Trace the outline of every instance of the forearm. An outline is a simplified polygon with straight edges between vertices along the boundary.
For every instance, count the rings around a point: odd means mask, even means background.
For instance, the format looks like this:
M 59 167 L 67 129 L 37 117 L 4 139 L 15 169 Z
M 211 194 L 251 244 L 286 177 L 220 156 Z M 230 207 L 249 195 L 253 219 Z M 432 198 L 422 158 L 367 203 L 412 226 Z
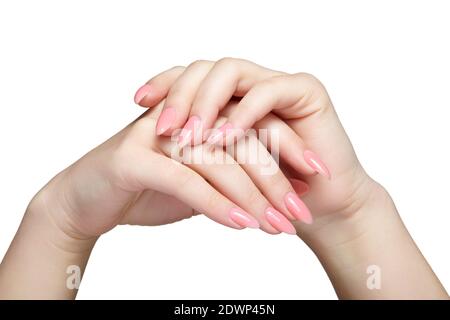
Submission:
M 448 295 L 436 276 L 415 244 L 400 218 L 394 204 L 388 194 L 383 189 L 382 195 L 375 193 L 367 205 L 361 207 L 358 212 L 336 223 L 325 226 L 320 230 L 320 236 L 309 243 L 311 247 L 318 257 L 325 269 L 332 283 L 339 298 L 344 299 L 447 299 Z
M 44 207 L 33 200 L 27 210 L 13 241 L 0 266 L 0 299 L 72 299 L 76 296 L 77 290 L 76 286 L 87 263 L 91 251 L 95 243 L 95 239 L 82 240 L 73 238 L 60 230 Z

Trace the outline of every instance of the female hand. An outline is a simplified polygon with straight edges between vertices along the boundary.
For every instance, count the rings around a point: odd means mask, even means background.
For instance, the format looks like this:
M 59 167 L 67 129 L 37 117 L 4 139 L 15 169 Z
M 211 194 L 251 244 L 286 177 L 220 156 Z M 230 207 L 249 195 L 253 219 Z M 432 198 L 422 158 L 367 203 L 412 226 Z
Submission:
M 321 83 L 311 75 L 302 73 L 290 74 L 268 69 L 242 59 L 225 58 L 216 62 L 206 61 L 196 61 L 186 68 L 176 67 L 161 73 L 150 80 L 138 90 L 135 96 L 135 102 L 146 107 L 152 107 L 165 97 L 164 109 L 159 117 L 156 131 L 158 135 L 168 136 L 182 128 L 178 141 L 181 146 L 200 143 L 206 140 L 210 143 L 219 145 L 228 144 L 241 136 L 251 127 L 258 129 L 269 128 L 280 131 L 279 148 L 281 163 L 286 175 L 306 181 L 311 191 L 303 198 L 313 214 L 315 222 L 311 227 L 298 226 L 298 230 L 308 238 L 307 233 L 322 234 L 326 238 L 338 238 L 343 241 L 356 235 L 359 231 L 339 233 L 332 232 L 323 225 L 338 225 L 350 219 L 361 206 L 371 204 L 370 199 L 385 200 L 389 198 L 382 187 L 375 182 L 365 173 L 341 124 L 325 89 Z M 208 132 L 213 126 L 220 111 L 228 113 L 227 122 L 219 128 Z M 223 111 L 229 101 L 236 98 L 240 99 L 235 108 Z M 322 178 L 314 174 L 322 174 Z
M 263 162 L 251 163 L 251 162 L 237 163 L 234 158 L 221 149 L 201 146 L 192 149 L 191 160 L 186 152 L 177 162 L 173 158 L 180 152 L 177 144 L 167 137 L 157 137 L 155 134 L 156 120 L 163 103 L 160 107 L 150 110 L 113 137 L 86 155 L 54 178 L 35 198 L 34 205 L 44 204 L 51 213 L 52 217 L 67 234 L 73 234 L 77 238 L 96 237 L 111 229 L 118 224 L 160 225 L 193 216 L 193 208 L 217 222 L 232 228 L 241 229 L 245 227 L 259 228 L 273 235 L 280 232 L 295 234 L 295 229 L 285 216 L 293 220 L 300 219 L 310 224 L 311 218 L 308 210 L 295 193 L 294 189 L 270 156 L 264 146 L 255 137 L 251 139 L 252 152 L 260 154 Z M 289 194 L 289 199 L 300 204 L 301 212 L 290 212 L 283 199 Z M 270 175 L 261 175 L 262 163 L 269 163 L 273 170 Z M 248 148 L 240 147 L 235 157 L 246 157 Z M 276 192 L 268 192 L 273 181 L 278 181 L 279 187 Z M 214 155 L 216 161 L 207 162 L 203 160 Z M 194 156 L 201 161 L 191 161 Z
M 264 145 L 254 136 L 249 136 L 248 144 L 238 143 L 233 156 L 225 152 L 222 148 L 197 146 L 188 150 L 180 150 L 175 142 L 166 137 L 157 137 L 155 133 L 156 119 L 162 107 L 162 102 L 160 106 L 148 111 L 120 132 L 60 173 L 38 192 L 28 207 L 18 231 L 0 266 L 0 298 L 73 298 L 92 249 L 98 237 L 118 224 L 156 225 L 169 223 L 192 216 L 195 210 L 224 225 L 237 229 L 248 227 L 261 229 L 268 233 L 274 234 L 282 232 L 295 234 L 296 230 L 286 217 L 310 223 L 311 217 L 308 210 L 295 193 L 302 184 L 296 183 L 296 191 L 284 176 Z M 290 212 L 284 200 L 299 202 L 302 212 Z M 275 192 L 269 192 L 274 182 L 278 185 Z M 258 154 L 257 162 L 246 158 Z

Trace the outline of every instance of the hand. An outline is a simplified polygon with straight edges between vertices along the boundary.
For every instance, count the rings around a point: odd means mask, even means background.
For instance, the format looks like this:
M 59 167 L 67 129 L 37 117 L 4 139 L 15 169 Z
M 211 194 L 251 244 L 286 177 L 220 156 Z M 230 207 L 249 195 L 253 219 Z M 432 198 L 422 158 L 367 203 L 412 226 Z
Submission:
M 189 163 L 181 164 L 171 159 L 178 149 L 177 144 L 167 137 L 157 137 L 154 132 L 156 124 L 155 118 L 159 115 L 160 107 L 149 111 L 116 135 L 86 155 L 54 178 L 36 197 L 33 201 L 34 206 L 41 204 L 64 231 L 77 238 L 96 237 L 108 231 L 118 224 L 129 224 L 152 225 L 164 224 L 191 217 L 194 211 L 201 212 L 221 224 L 238 229 L 249 227 L 259 228 L 271 234 L 282 232 L 296 234 L 295 229 L 285 216 L 291 219 L 299 219 L 310 224 L 311 218 L 308 210 L 297 196 L 289 181 L 282 173 L 263 145 L 254 136 L 250 141 L 253 149 L 249 153 L 258 153 L 275 170 L 269 175 L 261 175 L 261 163 L 244 162 L 238 164 L 235 159 L 220 148 L 214 151 L 201 146 L 192 149 L 192 154 L 206 156 L 211 153 L 226 159 L 226 163 Z M 289 194 L 289 198 L 299 204 L 301 212 L 291 213 L 284 203 L 284 197 Z M 245 158 L 248 154 L 248 149 L 241 146 L 234 157 Z M 278 181 L 277 192 L 268 192 L 274 181 Z M 177 159 L 185 163 L 186 159 Z
M 226 144 L 241 136 L 249 128 L 273 128 L 275 123 L 280 132 L 279 147 L 281 162 L 286 174 L 306 181 L 311 191 L 303 198 L 316 220 L 312 227 L 297 226 L 301 233 L 329 233 L 329 229 L 320 227 L 330 223 L 334 225 L 350 218 L 361 206 L 371 204 L 371 198 L 383 201 L 389 197 L 385 191 L 366 174 L 359 162 L 348 138 L 340 123 L 327 92 L 321 83 L 311 75 L 302 73 L 289 74 L 264 68 L 251 62 L 239 59 L 225 58 L 216 62 L 206 61 L 196 61 L 186 68 L 176 67 L 162 73 L 153 78 L 137 91 L 134 100 L 142 106 L 152 107 L 166 96 L 163 110 L 158 120 L 157 134 L 169 136 L 178 129 L 183 128 L 179 140 L 180 145 L 200 143 L 207 139 L 209 143 Z M 228 111 L 227 123 L 217 130 L 207 132 L 214 124 L 218 115 L 232 98 L 241 98 L 236 107 Z M 352 237 L 352 233 L 346 233 L 342 237 Z M 315 173 L 321 174 L 323 178 L 317 177 Z M 279 119 L 285 120 L 281 124 Z
M 136 93 L 135 101 L 142 106 L 151 107 L 162 98 L 167 96 L 165 105 L 157 124 L 157 134 L 169 135 L 178 128 L 183 127 L 179 140 L 180 145 L 197 144 L 206 140 L 209 144 L 228 145 L 244 135 L 249 128 L 268 128 L 279 132 L 279 149 L 283 171 L 287 177 L 299 177 L 309 185 L 309 191 L 303 198 L 314 216 L 314 224 L 295 224 L 299 236 L 310 246 L 321 262 L 340 298 L 372 299 L 376 298 L 387 299 L 448 298 L 446 292 L 412 240 L 401 220 L 388 193 L 366 174 L 358 160 L 347 136 L 341 125 L 327 93 L 322 84 L 313 76 L 303 73 L 291 74 L 270 70 L 244 60 L 226 58 L 217 62 L 201 61 L 195 62 L 185 69 L 180 67 L 169 70 L 153 78 Z M 382 269 L 382 290 L 368 290 L 367 268 L 372 266 Z M 213 126 L 220 109 L 227 118 L 226 123 L 211 133 L 206 131 Z M 227 102 L 236 98 L 240 101 L 232 108 L 227 107 Z M 274 147 L 269 140 L 268 149 Z M 275 185 L 270 191 L 277 190 Z
M 0 267 L 0 298 L 73 298 L 77 291 L 66 285 L 68 266 L 77 266 L 82 273 L 98 237 L 118 224 L 160 225 L 191 217 L 196 212 L 202 212 L 217 222 L 236 229 L 248 227 L 259 228 L 273 235 L 282 232 L 295 234 L 296 230 L 285 216 L 309 222 L 308 210 L 294 192 L 305 192 L 303 183 L 296 181 L 293 187 L 282 173 L 264 145 L 254 135 L 248 137 L 248 144 L 238 143 L 233 156 L 218 147 L 205 148 L 201 145 L 188 150 L 180 150 L 175 142 L 166 137 L 155 137 L 156 118 L 162 108 L 162 102 L 160 106 L 148 111 L 120 132 L 56 176 L 31 201 L 20 227 Z M 284 204 L 281 194 L 300 203 L 304 208 L 300 215 L 291 214 Z M 259 161 L 247 161 L 247 157 L 256 153 Z M 275 181 L 278 193 L 267 193 Z M 271 170 L 269 175 L 260 174 L 267 169 Z M 246 159 L 238 164 L 237 159 Z

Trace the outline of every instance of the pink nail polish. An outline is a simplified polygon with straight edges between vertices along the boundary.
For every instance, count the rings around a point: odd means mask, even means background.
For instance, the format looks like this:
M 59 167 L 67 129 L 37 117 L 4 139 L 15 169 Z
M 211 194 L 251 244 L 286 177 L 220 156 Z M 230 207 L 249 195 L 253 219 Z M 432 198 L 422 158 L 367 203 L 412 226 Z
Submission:
M 298 179 L 292 178 L 289 179 L 289 180 L 293 188 L 298 196 L 301 196 L 309 192 L 309 185 L 303 181 Z
M 135 94 L 134 99 L 135 103 L 138 104 L 142 101 L 145 96 L 151 91 L 151 89 L 150 85 L 146 84 L 139 88 Z
M 295 235 L 296 231 L 294 227 L 284 215 L 280 213 L 280 212 L 273 208 L 269 207 L 268 209 L 267 207 L 265 214 L 266 218 L 273 227 L 279 231 L 282 232 L 289 234 Z
M 220 141 L 225 136 L 226 132 L 227 131 L 232 129 L 233 127 L 231 123 L 226 123 L 220 127 L 219 128 L 214 130 L 207 140 L 207 143 L 210 144 L 214 144 Z
M 172 125 L 175 120 L 176 116 L 176 112 L 174 108 L 170 107 L 168 107 L 163 110 L 158 119 L 156 127 L 156 135 L 160 135 L 166 132 Z
M 256 219 L 241 209 L 237 208 L 232 208 L 234 209 L 231 209 L 229 214 L 232 221 L 243 227 L 255 228 L 259 228 L 260 225 Z
M 295 193 L 291 192 L 287 193 L 284 199 L 286 206 L 291 213 L 299 220 L 307 224 L 311 224 L 313 221 L 312 215 L 307 207 L 303 202 Z
M 309 150 L 304 151 L 304 157 L 309 166 L 313 169 L 318 173 L 329 179 L 331 178 L 331 175 L 326 165 L 322 161 L 316 154 Z
M 197 116 L 191 116 L 181 131 L 181 132 L 178 138 L 178 144 L 180 148 L 182 148 L 191 142 L 194 138 L 195 141 L 200 134 L 201 136 L 201 119 Z

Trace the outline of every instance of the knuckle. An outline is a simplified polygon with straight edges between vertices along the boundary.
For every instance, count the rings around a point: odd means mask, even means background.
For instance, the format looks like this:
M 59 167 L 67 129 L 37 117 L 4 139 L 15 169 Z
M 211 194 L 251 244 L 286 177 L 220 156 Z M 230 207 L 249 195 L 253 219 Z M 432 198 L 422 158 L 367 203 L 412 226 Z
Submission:
M 223 57 L 219 59 L 216 63 L 219 64 L 229 64 L 234 63 L 237 59 L 232 57 L 226 56 L 228 57 Z
M 292 76 L 297 80 L 298 86 L 303 87 L 304 95 L 302 99 L 297 103 L 304 106 L 309 105 L 309 112 L 312 113 L 318 111 L 323 111 L 331 107 L 331 103 L 327 92 L 324 86 L 318 78 L 311 74 L 307 73 L 297 73 Z
M 229 57 L 225 57 L 220 59 L 216 62 L 216 67 L 219 67 L 225 69 L 229 72 L 236 73 L 239 69 L 239 64 L 240 60 L 235 58 Z
M 254 90 L 263 91 L 268 90 L 268 88 L 273 88 L 281 85 L 282 81 L 283 83 L 284 76 L 274 76 L 276 77 L 272 77 L 264 79 L 256 83 L 254 87 L 256 89 Z
M 190 64 L 189 64 L 188 68 L 201 68 L 210 64 L 211 64 L 211 61 L 199 59 L 195 61 Z
M 186 68 L 185 66 L 177 65 L 178 66 L 173 66 L 173 67 L 168 70 L 170 71 L 176 71 L 180 72 L 185 70 Z
M 321 82 L 318 78 L 313 75 L 309 73 L 298 73 L 293 75 L 301 82 L 311 88 L 321 89 L 325 87 L 323 85 Z

